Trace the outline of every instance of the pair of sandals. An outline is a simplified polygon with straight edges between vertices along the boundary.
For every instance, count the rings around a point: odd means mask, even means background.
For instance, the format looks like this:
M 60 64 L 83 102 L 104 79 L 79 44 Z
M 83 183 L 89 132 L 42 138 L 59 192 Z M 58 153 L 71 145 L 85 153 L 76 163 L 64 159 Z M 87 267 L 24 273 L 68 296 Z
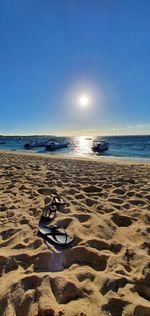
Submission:
M 51 227 L 43 224 L 39 226 L 38 235 L 43 238 L 47 245 L 50 246 L 50 244 L 52 244 L 56 246 L 66 246 L 71 244 L 74 240 L 74 238 L 69 236 L 66 232 L 64 228 L 59 226 L 53 226 Z M 56 211 L 63 207 L 65 203 L 63 201 L 57 193 L 53 193 L 55 194 L 51 194 L 51 195 L 53 199 L 52 203 L 47 207 L 44 209 L 41 217 L 41 221 L 43 222 L 48 221 L 48 222 L 54 219 L 56 215 Z

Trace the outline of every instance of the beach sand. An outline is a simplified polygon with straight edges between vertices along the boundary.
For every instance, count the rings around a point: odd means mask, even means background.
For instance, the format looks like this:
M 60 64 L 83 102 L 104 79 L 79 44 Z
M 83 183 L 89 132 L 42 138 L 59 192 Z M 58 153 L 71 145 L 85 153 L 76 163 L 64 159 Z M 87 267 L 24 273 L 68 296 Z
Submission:
M 150 165 L 142 163 L 108 161 L 104 160 L 72 159 L 61 157 L 49 157 L 36 154 L 6 153 L 0 152 L 0 232 L 1 241 L 0 256 L 0 316 L 100 316 L 150 316 L 150 195 Z M 74 243 L 64 250 L 58 249 L 54 246 L 48 248 L 41 238 L 37 236 L 39 221 L 44 207 L 51 202 L 50 194 L 54 191 L 60 193 L 66 204 L 63 210 L 59 211 L 51 225 L 64 226 L 68 234 L 75 237 Z

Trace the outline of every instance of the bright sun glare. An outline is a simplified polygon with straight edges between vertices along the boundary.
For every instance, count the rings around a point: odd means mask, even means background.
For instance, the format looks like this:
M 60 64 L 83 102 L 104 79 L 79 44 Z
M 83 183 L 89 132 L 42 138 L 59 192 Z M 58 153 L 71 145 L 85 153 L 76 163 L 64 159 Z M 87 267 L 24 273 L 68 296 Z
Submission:
M 81 97 L 80 95 L 79 102 L 82 107 L 86 107 L 89 103 L 89 97 L 86 95 L 82 95 Z

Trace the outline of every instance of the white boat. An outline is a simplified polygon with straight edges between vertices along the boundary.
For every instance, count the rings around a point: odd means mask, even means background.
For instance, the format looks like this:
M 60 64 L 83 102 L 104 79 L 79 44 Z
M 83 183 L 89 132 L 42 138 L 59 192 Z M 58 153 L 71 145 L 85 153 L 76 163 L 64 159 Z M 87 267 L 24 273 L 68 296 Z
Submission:
M 33 142 L 29 143 L 25 143 L 24 145 L 24 148 L 29 149 L 35 148 L 38 147 L 44 147 L 47 143 L 47 141 L 43 141 L 45 142 L 39 142 L 31 143 Z
M 92 149 L 94 150 L 92 151 L 98 152 L 102 152 L 106 150 L 108 150 L 109 146 L 109 143 L 107 141 L 103 140 L 99 141 L 94 141 Z
M 55 151 L 53 150 L 64 148 L 68 146 L 69 144 L 69 142 L 48 142 L 45 146 L 46 150 Z

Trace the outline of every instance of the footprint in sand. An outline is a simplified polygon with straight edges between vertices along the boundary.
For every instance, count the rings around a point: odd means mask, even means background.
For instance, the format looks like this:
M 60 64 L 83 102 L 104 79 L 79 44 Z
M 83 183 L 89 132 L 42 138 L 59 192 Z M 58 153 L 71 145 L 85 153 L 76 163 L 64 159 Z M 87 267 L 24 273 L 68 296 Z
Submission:
M 4 240 L 8 239 L 18 232 L 22 231 L 20 230 L 22 229 L 10 229 L 12 228 L 8 229 L 4 231 L 1 233 L 3 241 Z
M 18 264 L 19 265 L 24 269 L 26 270 L 32 263 L 33 265 L 32 256 L 28 255 L 24 253 L 16 255 L 14 257 L 16 261 Z
M 15 258 L 16 257 L 11 257 L 9 258 L 8 256 L 7 261 L 4 269 L 4 273 L 7 273 L 14 270 L 18 269 L 19 265 Z
M 149 194 L 144 197 L 150 202 L 150 194 Z
M 52 291 L 55 298 L 59 305 L 60 304 L 66 304 L 73 300 L 77 300 L 80 298 L 84 297 L 84 293 L 83 292 L 74 282 L 66 280 L 66 278 L 60 276 L 60 277 L 51 278 L 50 281 Z
M 102 240 L 96 239 L 90 239 L 92 240 L 88 240 L 87 243 L 90 247 L 100 250 L 110 250 L 110 245 L 106 242 Z
M 87 198 L 86 198 L 84 202 L 84 204 L 88 206 L 88 207 L 92 207 L 93 205 L 97 203 L 98 202 L 93 199 Z
M 41 285 L 42 281 L 42 277 L 38 277 L 37 275 L 30 275 L 32 276 L 27 276 L 21 279 L 20 283 L 20 287 L 24 289 L 24 291 L 26 291 L 30 289 L 35 289 L 39 287 Z
M 81 223 L 84 222 L 88 221 L 90 219 L 90 215 L 86 214 L 75 214 L 74 217 L 78 219 Z
M 103 190 L 102 189 L 96 186 L 92 185 L 85 187 L 82 188 L 82 189 L 84 192 L 89 193 L 99 193 Z
M 149 306 L 145 306 L 143 303 L 143 306 L 140 302 L 134 309 L 133 314 L 135 316 L 149 316 L 150 314 L 150 307 Z
M 80 193 L 80 194 L 75 195 L 75 197 L 78 201 L 78 199 L 81 200 L 85 199 L 85 195 L 84 195 Z
M 116 254 L 121 251 L 122 247 L 122 245 L 120 244 L 115 243 L 115 242 L 110 244 L 101 239 L 102 240 L 96 239 L 90 239 L 92 240 L 88 240 L 87 243 L 90 247 L 100 250 L 108 250 L 114 252 Z
M 6 257 L 1 255 L 0 258 L 0 276 L 2 276 L 4 268 L 5 267 L 7 262 L 7 258 Z
M 122 204 L 124 202 L 123 199 L 117 198 L 109 198 L 108 201 L 116 204 Z
M 43 195 L 50 195 L 52 192 L 51 188 L 50 190 L 49 187 L 44 187 L 39 189 L 38 188 L 38 193 L 42 194 Z
M 111 291 L 116 292 L 121 288 L 123 288 L 126 284 L 131 283 L 132 283 L 132 282 L 128 280 L 128 279 L 124 277 L 121 277 L 117 279 L 112 279 L 108 278 L 104 283 L 100 291 L 103 295 L 107 294 L 107 292 Z
M 16 258 L 12 256 L 10 257 L 0 256 L 0 275 L 4 274 L 2 273 L 7 273 L 11 271 L 16 270 L 18 267 L 18 263 L 16 259 L 14 259 Z
M 3 205 L 0 205 L 0 210 L 1 212 L 5 212 L 7 210 L 7 206 L 6 208 L 5 204 L 1 204 Z
M 142 243 L 140 247 L 141 249 L 145 249 L 149 256 L 150 254 L 150 242 L 145 242 L 143 243 Z
M 107 264 L 108 256 L 104 255 L 100 255 L 97 251 L 93 251 L 84 247 L 78 246 L 69 250 L 68 256 L 66 256 L 65 268 L 67 268 L 71 266 L 72 264 L 87 265 L 91 267 L 93 269 L 97 271 L 104 271 L 106 268 Z
M 70 196 L 77 194 L 78 192 L 78 191 L 72 188 L 69 190 L 65 191 L 66 195 L 72 195 Z
M 56 221 L 57 226 L 61 226 L 65 228 L 66 229 L 70 224 L 73 220 L 73 218 L 68 217 L 68 218 L 57 220 Z
M 133 219 L 132 218 L 128 216 L 120 215 L 118 213 L 114 213 L 111 217 L 112 221 L 119 227 L 125 227 L 123 226 L 127 227 L 129 226 L 133 223 Z
M 115 316 L 122 316 L 122 315 L 124 308 L 128 303 L 129 302 L 122 300 L 124 299 L 118 298 L 112 298 L 108 300 L 108 303 L 102 306 L 102 310 L 109 313 L 108 315 Z
M 146 204 L 145 201 L 137 199 L 131 199 L 129 200 L 130 204 L 135 205 L 144 206 Z
M 82 273 L 78 273 L 76 276 L 79 281 L 82 282 L 86 280 L 94 281 L 95 277 L 95 275 L 93 273 L 89 272 L 84 272 Z
M 149 301 L 150 299 L 150 272 L 147 272 L 144 277 L 144 274 L 143 277 L 138 280 L 135 281 L 135 284 L 133 288 L 132 287 L 132 291 L 138 293 L 139 295 L 140 296 L 145 299 Z
M 122 188 L 119 188 L 115 189 L 111 192 L 114 194 L 120 195 L 124 195 L 125 194 L 125 190 L 121 189 Z

